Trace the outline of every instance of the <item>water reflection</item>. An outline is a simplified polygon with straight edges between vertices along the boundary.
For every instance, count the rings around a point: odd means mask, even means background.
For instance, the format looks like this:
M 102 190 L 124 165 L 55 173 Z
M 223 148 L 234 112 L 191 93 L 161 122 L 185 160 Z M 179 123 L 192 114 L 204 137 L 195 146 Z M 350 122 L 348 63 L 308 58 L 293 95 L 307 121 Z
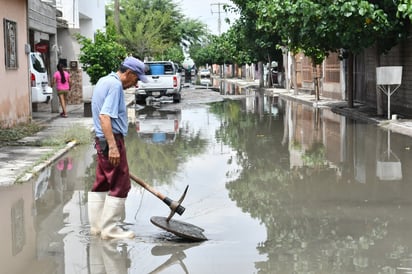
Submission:
M 402 164 L 398 156 L 392 151 L 391 146 L 391 141 L 390 136 L 392 132 L 388 131 L 387 136 L 387 146 L 386 150 L 382 152 L 379 156 L 377 160 L 376 167 L 376 175 L 380 180 L 385 181 L 394 181 L 402 179 Z
M 263 119 L 259 120 L 252 115 L 241 115 L 235 119 L 231 117 L 223 117 L 225 127 L 221 128 L 218 134 L 237 151 L 238 161 L 242 167 L 237 178 L 227 184 L 230 195 L 242 209 L 265 223 L 268 234 L 267 240 L 259 244 L 258 250 L 271 258 L 265 262 L 259 262 L 259 270 L 264 273 L 277 272 L 290 272 L 325 271 L 330 274 L 335 271 L 362 270 L 380 271 L 384 268 L 393 268 L 391 257 L 385 257 L 385 252 L 393 253 L 404 247 L 401 240 L 407 231 L 410 224 L 407 211 L 398 208 L 410 209 L 411 201 L 411 185 L 400 176 L 392 176 L 392 185 L 381 184 L 382 178 L 377 177 L 376 160 L 382 145 L 386 145 L 385 133 L 377 127 L 353 122 L 324 109 L 316 109 L 292 102 L 281 102 L 280 106 L 284 114 L 283 127 L 275 127 L 278 131 L 265 132 L 269 124 L 277 122 Z M 402 148 L 410 139 L 396 134 L 397 156 L 409 151 Z M 395 171 L 386 169 L 385 172 L 400 173 L 400 161 L 410 162 L 410 157 L 398 156 L 396 162 Z M 382 267 L 374 262 L 376 251 L 387 264 Z M 406 252 L 396 256 L 405 258 L 410 253 Z M 378 205 L 386 210 L 376 211 Z M 387 242 L 398 243 L 388 247 Z M 393 229 L 403 232 L 393 234 Z M 283 137 L 278 133 L 283 128 Z M 411 240 L 405 239 L 410 247 Z M 249 128 L 246 133 L 242 128 Z
M 222 80 L 218 78 L 203 78 L 199 77 L 191 84 L 203 86 L 208 89 L 218 92 L 222 95 L 243 95 L 246 89 L 243 88 L 233 82 L 227 81 Z
M 158 110 L 148 107 L 135 111 L 136 121 L 136 128 L 129 126 L 129 133 L 126 139 L 128 150 L 128 160 L 130 170 L 146 180 L 157 185 L 166 184 L 172 181 L 173 177 L 179 170 L 181 165 L 185 163 L 188 158 L 200 154 L 205 148 L 207 140 L 201 136 L 198 131 L 193 130 L 182 122 L 182 111 L 170 111 Z M 158 146 L 161 140 L 162 145 Z M 146 142 L 149 137 L 150 142 Z
M 195 107 L 181 110 L 181 120 L 174 143 L 160 144 L 142 141 L 133 122 L 126 140 L 130 170 L 172 198 L 179 197 L 185 185 L 191 185 L 184 203 L 187 211 L 179 219 L 203 227 L 209 241 L 193 244 L 180 242 L 150 223 L 150 217 L 156 215 L 167 216 L 170 210 L 155 197 L 134 183 L 126 204 L 126 220 L 138 237 L 133 240 L 108 242 L 89 235 L 88 230 L 86 193 L 94 179 L 95 153 L 92 144 L 76 148 L 53 164 L 30 183 L 3 188 L 0 192 L 0 213 L 3 220 L 0 234 L 2 243 L 0 260 L 4 273 L 22 273 L 30 269 L 31 273 L 307 273 L 406 273 L 412 271 L 410 228 L 412 224 L 410 217 L 412 206 L 411 169 L 411 138 L 382 130 L 372 125 L 357 123 L 325 109 L 316 109 L 293 102 L 272 100 L 256 90 L 241 100 L 214 103 L 204 107 Z M 133 109 L 129 114 L 138 116 L 146 111 Z
M 200 245 L 200 243 L 189 243 L 191 244 L 186 243 L 181 245 L 177 244 L 169 245 L 164 245 L 166 244 L 154 246 L 151 250 L 151 254 L 154 256 L 169 256 L 167 260 L 162 264 L 157 267 L 149 273 L 165 273 L 162 271 L 167 271 L 170 267 L 176 264 L 180 266 L 182 273 L 190 273 L 190 272 L 184 262 L 187 257 L 184 251 L 192 247 Z
M 135 113 L 136 119 L 136 132 L 138 137 L 144 141 L 157 144 L 162 144 L 171 143 L 175 141 L 179 130 L 181 119 L 181 110 L 160 110 L 160 109 L 148 106 L 143 109 L 138 111 Z
M 225 95 L 241 95 L 242 93 L 242 88 L 238 85 L 237 85 L 233 82 L 226 81 L 222 81 L 217 79 L 214 79 L 213 86 L 216 90 L 220 92 L 220 94 Z
M 88 257 L 89 261 L 88 263 L 89 273 L 103 273 L 124 274 L 128 273 L 128 270 L 130 266 L 130 259 L 128 258 L 128 254 L 127 245 L 120 245 L 115 241 L 107 241 L 101 240 L 97 238 L 92 238 L 89 247 L 88 251 L 89 251 Z

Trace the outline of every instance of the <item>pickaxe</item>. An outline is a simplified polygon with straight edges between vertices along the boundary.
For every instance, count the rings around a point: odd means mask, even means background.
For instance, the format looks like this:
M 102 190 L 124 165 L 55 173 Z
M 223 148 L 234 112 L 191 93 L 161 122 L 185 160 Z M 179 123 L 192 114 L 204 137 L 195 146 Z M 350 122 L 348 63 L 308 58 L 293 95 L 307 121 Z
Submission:
M 186 195 L 189 186 L 187 185 L 182 195 L 178 201 L 175 201 L 164 195 L 156 190 L 148 184 L 138 177 L 131 173 L 129 173 L 131 179 L 133 180 L 141 186 L 153 194 L 161 200 L 170 207 L 171 211 L 167 219 L 168 222 L 173 216 L 176 212 L 180 215 L 182 215 L 185 210 L 185 207 L 181 206 L 181 204 Z

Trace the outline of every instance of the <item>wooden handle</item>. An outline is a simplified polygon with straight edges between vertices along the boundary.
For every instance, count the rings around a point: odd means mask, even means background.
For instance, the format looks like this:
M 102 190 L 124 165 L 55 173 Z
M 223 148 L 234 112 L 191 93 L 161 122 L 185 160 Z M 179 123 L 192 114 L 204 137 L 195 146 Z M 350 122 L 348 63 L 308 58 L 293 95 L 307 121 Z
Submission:
M 157 191 L 148 184 L 141 179 L 135 175 L 131 173 L 129 173 L 130 178 L 132 179 L 137 183 L 150 192 L 163 201 L 166 197 L 166 196 L 161 193 Z

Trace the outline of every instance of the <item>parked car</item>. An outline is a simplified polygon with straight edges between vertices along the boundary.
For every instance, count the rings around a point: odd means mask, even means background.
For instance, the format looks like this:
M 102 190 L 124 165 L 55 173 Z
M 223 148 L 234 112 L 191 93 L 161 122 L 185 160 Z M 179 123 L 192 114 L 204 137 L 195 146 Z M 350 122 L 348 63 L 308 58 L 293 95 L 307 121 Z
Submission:
M 154 108 L 148 107 L 140 111 L 136 120 L 136 131 L 139 138 L 148 143 L 157 144 L 162 144 L 171 143 L 175 141 L 178 133 L 181 119 L 181 110 L 170 111 L 172 110 L 161 110 Z
M 147 98 L 151 99 L 155 101 L 168 100 L 172 99 L 174 103 L 179 103 L 181 99 L 181 91 L 183 83 L 182 82 L 181 69 L 174 63 L 170 61 L 153 61 L 149 62 L 145 62 L 147 69 L 146 75 L 150 78 L 148 83 L 144 83 L 139 80 L 136 87 L 135 96 L 136 103 L 140 103 L 145 104 Z
M 46 67 L 42 57 L 41 53 L 37 52 L 31 52 L 29 55 L 29 67 L 30 71 L 31 91 L 32 103 L 41 103 L 45 102 L 48 103 L 52 99 L 53 91 L 49 84 L 48 76 Z
M 199 73 L 199 76 L 202 77 L 210 77 L 211 75 L 210 70 L 208 69 L 201 69 Z

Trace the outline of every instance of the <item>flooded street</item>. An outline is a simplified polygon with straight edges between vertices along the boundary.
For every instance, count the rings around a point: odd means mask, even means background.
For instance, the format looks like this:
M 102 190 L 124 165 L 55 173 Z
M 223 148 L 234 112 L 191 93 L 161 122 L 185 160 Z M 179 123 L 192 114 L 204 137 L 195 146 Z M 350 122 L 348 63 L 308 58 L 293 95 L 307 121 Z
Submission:
M 129 134 L 126 139 L 130 171 L 172 199 L 178 200 L 188 184 L 188 192 L 182 204 L 187 210 L 180 216 L 176 213 L 172 219 L 189 223 L 202 228 L 208 240 L 203 242 L 188 242 L 150 223 L 151 216 L 169 216 L 169 207 L 134 181 L 126 203 L 126 221 L 137 236 L 134 240 L 104 241 L 89 235 L 87 211 L 87 192 L 94 180 L 95 162 L 95 151 L 92 144 L 75 148 L 39 175 L 33 182 L 0 189 L 0 215 L 2 219 L 0 256 L 2 268 L 0 273 L 61 274 L 94 273 L 349 273 L 412 273 L 412 267 L 412 182 L 412 138 L 385 131 L 373 125 L 354 122 L 327 109 L 316 109 L 297 103 L 251 94 L 242 99 L 211 103 L 206 105 L 189 104 L 177 110 L 169 107 L 136 109 L 129 109 Z M 230 94 L 236 94 L 240 91 L 231 88 Z

